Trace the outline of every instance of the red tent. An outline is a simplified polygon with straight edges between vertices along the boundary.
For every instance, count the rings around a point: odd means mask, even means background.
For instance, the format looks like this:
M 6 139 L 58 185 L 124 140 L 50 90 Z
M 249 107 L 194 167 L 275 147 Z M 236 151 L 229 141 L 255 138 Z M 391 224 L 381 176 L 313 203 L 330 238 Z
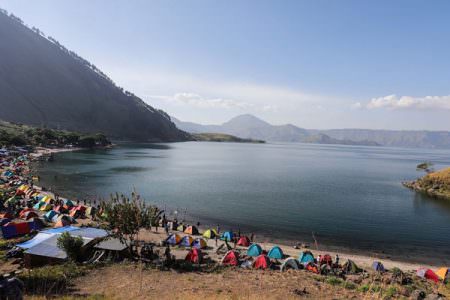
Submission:
M 440 280 L 436 273 L 435 273 L 430 269 L 428 269 L 425 273 L 425 278 L 433 281 L 436 283 L 439 283 Z
M 246 236 L 241 236 L 238 241 L 237 244 L 237 245 L 245 247 L 249 247 L 251 243 L 249 238 Z
M 230 250 L 232 251 L 228 251 L 222 260 L 222 264 L 225 265 L 233 266 L 237 266 L 239 262 L 238 263 L 239 256 L 238 252 L 234 251 Z
M 257 257 L 253 264 L 253 267 L 256 269 L 264 269 L 268 268 L 270 264 L 270 260 L 269 259 L 266 255 L 262 254 Z
M 28 220 L 34 218 L 39 218 L 39 216 L 36 212 L 32 211 L 28 211 L 26 212 L 20 217 L 26 220 Z
M 322 256 L 321 257 L 319 264 L 321 265 L 325 265 L 323 264 L 327 265 L 332 266 L 332 259 L 330 255 L 328 254 L 326 254 Z
M 20 218 L 24 218 L 26 213 L 30 211 L 34 212 L 34 209 L 32 208 L 26 208 L 22 210 L 19 215 Z
M 192 248 L 186 256 L 185 260 L 188 261 L 192 263 L 201 263 L 202 259 L 202 254 L 201 250 L 196 248 Z

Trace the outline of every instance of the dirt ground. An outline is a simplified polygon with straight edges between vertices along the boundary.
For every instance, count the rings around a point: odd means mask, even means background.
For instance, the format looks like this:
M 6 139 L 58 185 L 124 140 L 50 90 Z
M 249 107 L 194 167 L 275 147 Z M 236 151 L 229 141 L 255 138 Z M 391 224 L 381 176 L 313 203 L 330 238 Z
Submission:
M 299 271 L 290 271 L 282 273 L 278 271 L 262 271 L 235 269 L 226 269 L 218 273 L 178 273 L 174 271 L 142 270 L 137 266 L 128 265 L 124 266 L 115 265 L 94 271 L 85 276 L 75 280 L 74 293 L 83 296 L 101 295 L 108 299 L 219 299 L 298 299 L 299 297 L 317 299 L 361 299 L 365 296 L 354 290 L 350 290 L 340 287 L 333 287 L 326 283 L 318 281 L 315 274 Z

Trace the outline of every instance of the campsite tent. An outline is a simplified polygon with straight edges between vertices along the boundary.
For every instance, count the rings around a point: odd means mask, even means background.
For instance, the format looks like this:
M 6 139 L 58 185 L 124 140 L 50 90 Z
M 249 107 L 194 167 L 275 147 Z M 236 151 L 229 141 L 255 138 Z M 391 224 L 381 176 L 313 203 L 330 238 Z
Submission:
M 448 268 L 442 267 L 444 268 L 440 268 L 436 273 L 440 279 L 445 280 L 448 274 Z
M 440 278 L 439 277 L 439 276 L 430 269 L 425 268 L 421 268 L 417 270 L 417 275 L 422 278 L 426 278 L 426 279 L 434 281 L 436 283 L 438 283 Z
M 239 253 L 235 251 L 231 250 L 226 253 L 222 260 L 222 264 L 225 265 L 233 266 L 237 266 L 239 262 Z
M 47 211 L 51 210 L 53 206 L 51 204 L 45 203 L 41 206 L 40 206 L 39 210 L 43 211 Z
M 186 256 L 185 260 L 190 262 L 193 263 L 201 263 L 202 261 L 202 254 L 201 250 L 196 248 L 192 248 L 188 253 Z
M 314 258 L 313 254 L 309 251 L 303 251 L 300 255 L 298 260 L 299 260 L 300 263 L 305 264 L 312 262 L 314 263 Z
M 276 259 L 282 259 L 284 255 L 282 250 L 279 246 L 275 246 L 269 251 L 268 256 L 269 258 Z
M 249 247 L 247 251 L 247 255 L 250 256 L 254 257 L 258 256 L 262 254 L 262 249 L 260 245 L 255 243 Z
M 186 226 L 182 224 L 180 224 L 177 228 L 178 231 L 184 232 L 186 228 Z
M 31 231 L 30 227 L 27 222 L 18 222 L 20 223 L 13 222 L 9 222 L 2 226 L 1 228 L 3 236 L 3 238 L 7 239 L 15 237 L 20 235 L 24 235 L 30 233 Z
M 237 244 L 239 246 L 248 247 L 251 243 L 250 244 L 250 239 L 246 236 L 241 236 L 238 241 Z
M 176 245 L 180 243 L 181 239 L 181 237 L 177 234 L 172 234 L 166 239 L 166 243 L 170 245 Z
M 208 239 L 212 239 L 216 237 L 217 235 L 218 237 L 218 235 L 215 229 L 210 229 L 206 230 L 203 234 L 203 237 Z
M 199 233 L 198 229 L 196 229 L 198 228 L 194 226 L 191 226 L 187 227 L 184 231 L 184 233 L 194 235 L 198 235 Z
M 373 269 L 378 272 L 385 272 L 385 270 L 384 266 L 381 262 L 377 261 L 374 261 L 372 265 Z
M 300 265 L 298 261 L 294 258 L 290 257 L 291 258 L 286 259 L 283 264 L 282 264 L 280 268 L 281 272 L 283 272 L 287 270 L 292 269 L 296 270 L 300 269 Z
M 253 264 L 253 267 L 256 269 L 265 269 L 269 267 L 270 266 L 270 262 L 269 258 L 265 255 L 259 255 L 255 260 Z
M 34 218 L 39 218 L 38 214 L 36 212 L 32 211 L 28 211 L 24 213 L 22 217 L 23 219 L 28 220 Z
M 54 217 L 58 215 L 59 213 L 53 210 L 52 210 L 48 211 L 48 212 L 44 214 L 44 219 L 48 221 L 49 222 L 54 222 L 52 221 Z
M 180 246 L 186 247 L 190 247 L 192 244 L 194 240 L 193 239 L 191 236 L 185 236 L 181 239 L 180 244 Z
M 233 232 L 229 231 L 227 231 L 223 233 L 221 237 L 221 240 L 228 241 L 232 241 L 234 236 Z
M 207 247 L 207 244 L 205 240 L 201 238 L 196 238 L 198 239 L 195 239 L 192 245 L 192 247 L 200 249 L 203 249 Z
M 363 270 L 357 266 L 355 262 L 349 259 L 346 263 L 345 262 L 342 268 L 345 274 L 354 274 L 361 273 Z
M 20 219 L 21 218 L 24 218 L 25 214 L 30 211 L 34 212 L 34 209 L 32 208 L 26 208 L 22 210 L 21 210 L 19 214 Z
M 37 202 L 33 207 L 33 209 L 38 210 L 40 210 L 41 207 L 45 205 L 46 205 L 46 203 L 41 201 L 39 202 Z

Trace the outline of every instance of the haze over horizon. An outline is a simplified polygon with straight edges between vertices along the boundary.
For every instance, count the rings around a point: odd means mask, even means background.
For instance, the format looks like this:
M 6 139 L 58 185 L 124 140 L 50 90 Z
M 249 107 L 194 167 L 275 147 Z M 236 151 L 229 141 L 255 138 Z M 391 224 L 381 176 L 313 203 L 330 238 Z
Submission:
M 221 124 L 238 115 L 252 114 L 272 124 L 292 124 L 305 128 L 349 128 L 435 130 L 450 130 L 450 88 L 448 84 L 450 77 L 450 39 L 449 1 L 437 1 L 431 6 L 422 1 L 380 1 L 373 3 L 355 1 L 337 2 L 318 1 L 312 2 L 295 1 L 278 4 L 268 1 L 213 3 L 201 1 L 182 3 L 167 1 L 135 2 L 96 0 L 92 1 L 48 0 L 29 2 L 22 0 L 1 0 L 0 6 L 24 20 L 26 24 L 40 29 L 97 66 L 121 86 L 131 91 L 151 105 L 164 110 L 179 119 L 204 124 Z

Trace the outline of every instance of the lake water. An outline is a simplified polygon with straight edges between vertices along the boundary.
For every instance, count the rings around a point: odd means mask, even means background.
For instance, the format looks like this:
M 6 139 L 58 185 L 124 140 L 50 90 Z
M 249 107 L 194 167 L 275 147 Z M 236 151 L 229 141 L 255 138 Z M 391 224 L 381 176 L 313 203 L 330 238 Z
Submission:
M 104 197 L 115 192 L 130 193 L 134 187 L 147 201 L 158 205 L 172 214 L 177 211 L 179 220 L 184 217 L 209 225 L 255 233 L 258 240 L 299 241 L 311 243 L 313 231 L 320 245 L 333 249 L 350 248 L 372 253 L 383 253 L 388 256 L 426 261 L 439 259 L 443 263 L 450 263 L 450 201 L 432 199 L 415 193 L 403 187 L 401 181 L 414 179 L 423 175 L 414 169 L 417 164 L 426 160 L 434 162 L 436 169 L 450 165 L 450 152 L 442 150 L 409 149 L 301 144 L 255 144 L 186 142 L 170 144 L 123 144 L 108 150 L 70 152 L 57 154 L 54 162 L 42 163 L 39 169 L 42 185 L 53 188 L 63 195 L 78 199 Z

